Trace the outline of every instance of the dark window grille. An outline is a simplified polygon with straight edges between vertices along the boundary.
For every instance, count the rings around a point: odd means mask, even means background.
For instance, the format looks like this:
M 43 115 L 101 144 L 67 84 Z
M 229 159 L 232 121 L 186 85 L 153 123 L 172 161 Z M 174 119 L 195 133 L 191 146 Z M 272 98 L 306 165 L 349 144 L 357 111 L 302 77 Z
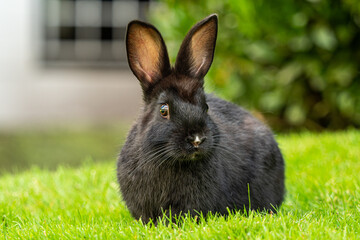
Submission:
M 80 65 L 87 66 L 117 66 L 126 64 L 126 55 L 124 42 L 126 27 L 129 21 L 136 19 L 145 19 L 145 13 L 149 6 L 149 0 L 63 0 L 43 0 L 43 28 L 44 30 L 43 59 L 46 64 L 55 65 L 60 64 L 74 66 Z

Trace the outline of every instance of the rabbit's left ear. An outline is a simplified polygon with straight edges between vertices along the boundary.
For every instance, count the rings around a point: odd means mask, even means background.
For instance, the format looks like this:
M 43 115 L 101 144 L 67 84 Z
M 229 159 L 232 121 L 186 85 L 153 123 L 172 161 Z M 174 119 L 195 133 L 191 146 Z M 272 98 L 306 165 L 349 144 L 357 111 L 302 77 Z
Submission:
M 169 59 L 166 47 L 163 38 L 157 29 L 153 26 L 147 23 L 135 20 L 129 23 L 126 36 L 126 42 L 127 54 L 129 65 L 135 76 L 139 79 L 145 95 L 150 88 L 156 84 L 156 82 L 168 75 L 171 71 Z
M 183 41 L 178 54 L 175 65 L 175 71 L 178 73 L 187 75 L 194 78 L 201 79 L 205 76 L 209 69 L 213 60 L 214 52 L 216 43 L 218 23 L 218 18 L 216 14 L 212 14 L 206 18 L 196 24 L 188 33 Z

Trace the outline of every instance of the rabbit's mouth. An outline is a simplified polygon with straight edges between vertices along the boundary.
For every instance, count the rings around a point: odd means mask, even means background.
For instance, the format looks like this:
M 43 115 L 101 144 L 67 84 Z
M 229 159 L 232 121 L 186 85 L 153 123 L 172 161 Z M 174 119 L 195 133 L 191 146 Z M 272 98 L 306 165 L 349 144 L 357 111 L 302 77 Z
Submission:
M 197 151 L 193 152 L 192 154 L 190 154 L 189 158 L 192 160 L 197 160 L 197 159 L 202 157 L 202 154 Z
M 184 160 L 193 161 L 204 159 L 205 155 L 206 157 L 206 152 L 202 149 L 197 148 L 193 148 L 193 150 L 189 152 L 184 156 Z

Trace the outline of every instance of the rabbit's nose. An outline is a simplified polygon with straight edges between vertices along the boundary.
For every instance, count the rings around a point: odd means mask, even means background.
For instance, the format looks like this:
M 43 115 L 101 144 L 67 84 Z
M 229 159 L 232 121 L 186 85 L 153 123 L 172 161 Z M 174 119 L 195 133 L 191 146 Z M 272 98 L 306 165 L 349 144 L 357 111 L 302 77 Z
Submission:
M 205 136 L 193 135 L 195 136 L 191 136 L 187 137 L 187 140 L 196 148 L 198 148 L 200 144 L 204 142 L 206 139 L 206 137 Z

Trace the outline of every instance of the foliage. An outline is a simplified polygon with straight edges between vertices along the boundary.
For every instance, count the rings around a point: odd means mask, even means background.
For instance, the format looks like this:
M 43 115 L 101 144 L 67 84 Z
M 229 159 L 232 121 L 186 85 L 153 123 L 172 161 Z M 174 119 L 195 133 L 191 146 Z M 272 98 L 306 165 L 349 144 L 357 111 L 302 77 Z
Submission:
M 347 131 L 349 132 L 316 134 L 310 133 L 283 135 L 277 137 L 286 160 L 286 179 L 287 193 L 286 200 L 277 215 L 267 215 L 251 212 L 248 216 L 238 213 L 232 214 L 227 218 L 213 216 L 205 220 L 201 219 L 198 223 L 193 218 L 186 218 L 180 225 L 143 225 L 132 218 L 120 198 L 116 181 L 115 163 L 87 163 L 78 168 L 58 167 L 56 171 L 42 170 L 35 168 L 14 175 L 6 174 L 0 176 L 0 239 L 300 239 L 355 239 L 359 237 L 360 226 L 358 222 L 360 218 L 360 179 L 356 177 L 360 169 L 358 161 L 360 136 L 360 131 Z
M 150 11 L 152 21 L 164 35 L 170 54 L 174 60 L 179 45 L 185 34 L 193 24 L 211 13 L 219 13 L 219 32 L 214 63 L 207 77 L 207 90 L 214 91 L 232 101 L 251 109 L 266 117 L 270 124 L 277 129 L 302 128 L 317 130 L 325 128 L 339 129 L 351 126 L 360 127 L 360 6 L 357 0 L 309 0 L 305 1 L 289 0 L 244 0 L 240 1 L 234 0 L 217 1 L 213 0 L 185 1 L 164 0 Z

